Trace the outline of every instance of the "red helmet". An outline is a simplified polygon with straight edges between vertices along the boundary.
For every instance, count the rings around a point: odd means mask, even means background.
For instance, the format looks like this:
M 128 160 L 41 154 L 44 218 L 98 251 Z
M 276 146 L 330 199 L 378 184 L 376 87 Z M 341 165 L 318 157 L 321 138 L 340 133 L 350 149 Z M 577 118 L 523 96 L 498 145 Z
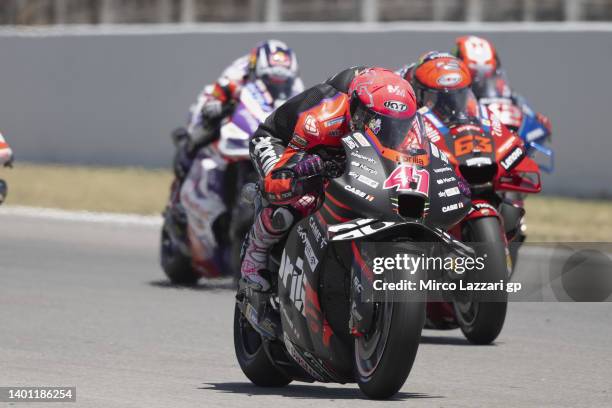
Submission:
M 422 56 L 414 68 L 412 74 L 412 84 L 416 92 L 419 104 L 429 107 L 445 122 L 459 121 L 475 114 L 476 101 L 470 89 L 472 82 L 470 72 L 462 61 L 447 53 L 433 51 Z
M 380 141 L 384 145 L 391 148 L 399 146 L 405 139 L 412 126 L 416 113 L 417 106 L 414 92 L 410 84 L 400 76 L 389 70 L 381 68 L 367 68 L 359 73 L 350 83 L 349 88 L 351 122 L 354 130 L 364 130 L 368 128 Z
M 491 42 L 483 38 L 475 36 L 458 37 L 455 41 L 455 47 L 453 50 L 453 55 L 462 60 L 467 66 L 472 76 L 475 81 L 480 81 L 486 78 L 493 76 L 499 67 L 500 63 L 495 48 Z

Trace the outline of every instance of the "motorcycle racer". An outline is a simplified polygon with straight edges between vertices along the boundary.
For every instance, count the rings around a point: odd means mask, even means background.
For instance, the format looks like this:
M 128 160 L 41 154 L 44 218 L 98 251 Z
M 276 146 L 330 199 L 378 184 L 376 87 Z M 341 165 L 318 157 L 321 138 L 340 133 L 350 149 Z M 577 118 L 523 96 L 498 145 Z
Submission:
M 433 51 L 423 55 L 416 64 L 406 66 L 402 72 L 404 76 L 413 86 L 421 112 L 423 116 L 428 137 L 446 151 L 444 136 L 454 129 L 460 133 L 467 132 L 471 129 L 482 133 L 501 137 L 514 132 L 502 122 L 498 116 L 484 104 L 479 104 L 472 90 L 472 82 L 471 73 L 467 66 L 459 59 L 448 53 Z M 472 143 L 463 145 L 456 139 L 455 144 L 456 154 L 460 156 L 477 150 L 484 156 L 477 159 L 483 164 L 491 160 L 483 157 L 492 153 L 492 146 L 482 138 L 475 148 Z M 519 243 L 525 240 L 524 227 L 522 216 L 518 219 L 513 216 L 511 221 L 506 219 L 507 227 L 514 226 L 515 235 L 511 238 Z M 524 202 L 521 194 L 510 192 L 505 192 L 501 195 L 507 203 L 518 209 L 523 213 Z M 519 246 L 513 245 L 512 249 L 516 250 Z
M 303 90 L 303 85 L 298 75 L 298 67 L 295 53 L 283 42 L 276 40 L 267 40 L 257 45 L 249 54 L 239 58 L 228 67 L 214 84 L 207 86 L 191 109 L 188 129 L 178 129 L 173 135 L 176 146 L 174 165 L 176 179 L 171 190 L 177 191 L 178 200 L 171 198 L 170 212 L 176 236 L 181 237 L 181 241 L 199 243 L 197 254 L 192 253 L 192 262 L 194 267 L 208 271 L 212 276 L 218 276 L 227 256 L 217 239 L 219 230 L 227 227 L 223 214 L 228 214 L 228 193 L 224 185 L 224 179 L 230 162 L 237 159 L 224 155 L 219 145 L 220 130 L 224 119 L 230 118 L 239 101 L 242 89 L 246 86 L 256 86 L 269 101 L 272 106 L 278 106 L 295 94 Z M 192 229 L 186 228 L 188 219 L 194 220 L 198 231 L 197 236 L 187 236 L 194 233 Z
M 222 120 L 230 115 L 244 85 L 249 82 L 261 81 L 272 97 L 279 104 L 302 91 L 304 87 L 302 81 L 298 75 L 298 65 L 295 53 L 283 42 L 276 40 L 268 40 L 258 44 L 246 55 L 240 57 L 224 70 L 218 80 L 214 83 L 205 87 L 195 103 L 191 106 L 187 129 L 181 128 L 176 130 L 173 136 L 178 142 L 177 153 L 175 160 L 175 171 L 180 178 L 184 178 L 190 167 L 196 153 L 215 139 L 218 135 L 218 128 Z
M 4 167 L 12 167 L 13 158 L 13 154 L 12 150 L 0 132 L 0 165 Z M 3 202 L 6 196 L 7 189 L 6 182 L 0 178 L 0 204 Z
M 296 221 L 316 210 L 320 199 L 320 190 L 310 188 L 303 178 L 322 174 L 324 170 L 332 177 L 342 175 L 345 157 L 340 138 L 354 131 L 370 128 L 380 138 L 399 140 L 410 139 L 410 134 L 421 133 L 421 121 L 417 119 L 415 95 L 409 83 L 393 72 L 382 68 L 353 67 L 343 71 L 321 84 L 316 85 L 291 99 L 271 114 L 252 137 L 251 156 L 261 179 L 262 207 L 256 216 L 254 224 L 245 242 L 241 272 L 243 284 L 257 292 L 267 292 L 270 288 L 267 263 L 269 249 L 282 239 Z M 330 170 L 326 163 L 334 163 Z
M 531 109 L 524 98 L 513 90 L 509 84 L 506 73 L 502 67 L 500 59 L 494 46 L 489 40 L 475 36 L 463 36 L 456 39 L 452 54 L 463 61 L 470 71 L 472 78 L 472 89 L 477 98 L 481 103 L 495 99 L 503 99 L 511 102 L 510 106 L 515 106 L 524 111 L 530 111 Z M 500 117 L 505 125 L 516 131 L 520 128 L 521 122 L 517 119 L 521 116 L 509 114 Z M 550 119 L 542 113 L 536 112 L 537 119 L 550 133 L 552 129 Z

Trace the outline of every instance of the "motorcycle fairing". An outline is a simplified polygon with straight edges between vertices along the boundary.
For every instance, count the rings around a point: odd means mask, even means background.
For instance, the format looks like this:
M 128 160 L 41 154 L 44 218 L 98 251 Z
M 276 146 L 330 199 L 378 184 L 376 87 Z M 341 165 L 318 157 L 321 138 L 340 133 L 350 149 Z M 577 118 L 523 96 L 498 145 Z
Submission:
M 384 182 L 400 166 L 407 166 L 406 162 L 390 160 L 371 137 L 358 133 L 342 139 L 348 163 L 343 175 L 330 181 L 326 187 L 325 199 L 319 211 L 299 221 L 289 233 L 280 264 L 278 290 L 282 326 L 286 334 L 284 341 L 293 354 L 298 355 L 296 362 L 308 372 L 314 371 L 323 381 L 353 382 L 352 339 L 348 330 L 349 306 L 334 303 L 342 300 L 343 296 L 329 296 L 331 286 L 338 293 L 346 288 L 344 279 L 351 277 L 354 255 L 350 248 L 355 239 L 392 239 L 399 234 L 417 234 L 434 242 L 445 242 L 456 251 L 469 251 L 443 231 L 448 225 L 459 222 L 469 210 L 469 199 L 461 194 L 444 198 L 439 194 L 450 188 L 458 189 L 457 179 L 445 155 L 432 145 L 427 144 L 428 164 L 420 168 L 429 172 L 427 194 L 436 194 L 435 199 L 423 198 L 422 192 L 409 182 L 404 190 L 396 187 L 383 189 Z M 402 195 L 419 197 L 427 202 L 427 212 L 418 217 L 402 216 L 399 211 Z
M 255 131 L 261 122 L 262 123 L 273 110 L 272 101 L 266 90 L 256 82 L 250 82 L 244 86 L 241 91 L 239 101 L 231 117 L 222 124 L 218 146 L 222 155 L 232 159 L 249 159 L 249 138 Z
M 544 144 L 551 136 L 550 132 L 538 121 L 534 111 L 526 105 L 523 105 L 523 121 L 519 130 L 519 134 L 527 146 L 527 152 L 531 157 L 535 157 L 538 153 L 543 155 L 546 159 L 542 162 L 538 162 L 539 167 L 550 174 L 554 169 L 554 152 Z
M 278 293 L 282 326 L 285 334 L 284 339 L 287 350 L 302 357 L 295 360 L 304 370 L 319 381 L 347 382 L 352 380 L 352 371 L 350 350 L 334 332 L 322 311 L 319 296 L 321 266 L 326 265 L 326 273 L 343 275 L 343 270 L 335 270 L 336 263 L 329 250 L 330 246 L 317 215 L 314 214 L 303 219 L 291 230 L 285 245 L 279 270 Z

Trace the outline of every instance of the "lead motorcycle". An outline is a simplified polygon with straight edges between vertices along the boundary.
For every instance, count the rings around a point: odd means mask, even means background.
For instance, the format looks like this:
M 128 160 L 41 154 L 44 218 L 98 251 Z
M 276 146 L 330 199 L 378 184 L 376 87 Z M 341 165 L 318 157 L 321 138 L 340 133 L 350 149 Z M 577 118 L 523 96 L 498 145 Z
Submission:
M 194 284 L 202 277 L 213 278 L 225 276 L 239 276 L 240 249 L 241 241 L 251 226 L 253 217 L 252 206 L 240 200 L 241 188 L 247 183 L 256 179 L 256 175 L 250 160 L 248 143 L 250 137 L 271 112 L 284 101 L 273 100 L 262 81 L 255 81 L 244 86 L 231 116 L 222 123 L 217 140 L 205 148 L 215 152 L 202 152 L 196 157 L 185 181 L 176 178 L 172 183 L 169 201 L 163 214 L 164 218 L 161 235 L 161 264 L 165 273 L 173 284 Z M 204 170 L 212 167 L 223 173 L 221 189 L 224 193 L 223 202 L 212 202 L 200 192 L 204 189 L 208 189 Z M 212 208 L 226 208 L 219 216 L 212 226 L 207 218 L 212 212 Z M 213 255 L 210 248 L 215 246 L 212 241 L 218 243 L 217 249 Z
M 478 255 L 486 255 L 486 267 L 491 281 L 504 281 L 510 280 L 513 268 L 509 245 L 519 235 L 524 209 L 505 199 L 505 195 L 510 192 L 525 193 L 537 193 L 541 191 L 540 170 L 536 162 L 528 157 L 527 149 L 521 138 L 504 126 L 497 116 L 485 106 L 481 104 L 479 116 L 470 118 L 465 122 L 446 125 L 426 106 L 419 111 L 423 114 L 428 136 L 448 157 L 455 170 L 469 183 L 472 196 L 472 207 L 464 220 L 451 230 L 452 235 L 463 242 L 472 243 Z M 432 303 L 428 305 L 428 328 L 439 329 L 453 329 L 459 327 L 470 342 L 477 344 L 489 344 L 495 340 L 503 328 L 507 307 L 507 294 L 493 301 L 481 301 L 469 296 L 447 303 Z
M 255 384 L 261 386 L 283 386 L 293 381 L 351 383 L 357 382 L 363 393 L 372 398 L 389 398 L 397 392 L 407 379 L 416 355 L 425 318 L 427 297 L 398 299 L 392 291 L 384 291 L 376 297 L 364 296 L 373 293 L 374 277 L 371 266 L 372 255 L 394 257 L 399 250 L 408 251 L 421 244 L 434 252 L 431 242 L 449 252 L 465 254 L 471 251 L 444 231 L 463 218 L 469 210 L 469 198 L 461 194 L 444 198 L 440 193 L 450 188 L 458 188 L 458 181 L 444 154 L 422 137 L 408 149 L 400 149 L 395 141 L 378 139 L 370 130 L 342 138 L 347 164 L 341 177 L 324 181 L 316 176 L 309 180 L 325 191 L 318 210 L 294 225 L 285 242 L 276 246 L 271 253 L 269 268 L 272 272 L 273 295 L 254 292 L 250 296 L 264 296 L 263 310 L 255 310 L 238 291 L 234 320 L 234 343 L 237 359 L 245 375 Z M 424 279 L 429 271 L 420 268 L 413 276 L 403 269 L 384 274 L 384 280 Z M 253 323 L 264 313 L 270 313 L 278 319 L 278 325 L 264 329 Z

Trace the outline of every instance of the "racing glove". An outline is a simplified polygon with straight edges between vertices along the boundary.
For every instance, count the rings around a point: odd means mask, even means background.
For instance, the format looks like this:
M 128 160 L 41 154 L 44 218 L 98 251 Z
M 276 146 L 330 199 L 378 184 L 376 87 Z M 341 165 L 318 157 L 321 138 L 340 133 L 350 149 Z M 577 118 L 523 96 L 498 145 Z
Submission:
M 324 168 L 324 163 L 322 159 L 318 155 L 312 154 L 306 154 L 304 158 L 297 163 L 293 170 L 298 177 L 306 177 L 313 176 L 321 174 Z
M 201 114 L 204 122 L 205 122 L 217 119 L 223 114 L 223 104 L 220 100 L 216 99 L 210 99 L 203 104 Z

